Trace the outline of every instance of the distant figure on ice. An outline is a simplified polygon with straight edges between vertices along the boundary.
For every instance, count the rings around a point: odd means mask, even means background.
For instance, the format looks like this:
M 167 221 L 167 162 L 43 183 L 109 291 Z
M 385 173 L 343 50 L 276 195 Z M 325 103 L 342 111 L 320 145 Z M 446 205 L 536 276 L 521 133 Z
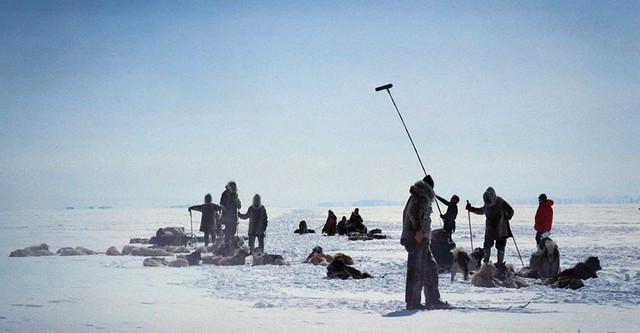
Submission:
M 294 233 L 300 234 L 315 233 L 315 230 L 311 229 L 309 229 L 305 220 L 303 220 L 299 222 L 299 228 L 294 231 Z
M 225 187 L 225 191 L 221 194 L 220 205 L 225 209 L 222 211 L 221 222 L 225 227 L 224 232 L 225 241 L 230 242 L 232 241 L 236 233 L 238 222 L 238 211 L 241 207 L 241 203 L 238 197 L 237 186 L 234 181 L 229 181 Z
M 333 211 L 329 209 L 328 214 L 328 216 L 324 226 L 322 230 L 322 233 L 324 233 L 328 236 L 333 236 L 336 234 L 337 230 L 337 218 Z
M 504 259 L 506 243 L 508 238 L 513 236 L 509 223 L 509 221 L 513 216 L 514 212 L 512 207 L 504 200 L 496 195 L 495 190 L 489 186 L 483 195 L 484 206 L 477 208 L 467 204 L 466 209 L 474 214 L 485 215 L 486 219 L 485 224 L 484 247 L 484 262 L 488 264 L 491 254 L 491 247 L 495 244 L 497 251 L 497 260 L 496 267 L 500 267 L 504 266 Z
M 264 241 L 268 220 L 266 209 L 261 203 L 261 198 L 259 194 L 254 194 L 252 205 L 250 206 L 245 214 L 238 213 L 238 217 L 242 219 L 249 219 L 248 234 L 249 240 L 248 240 L 250 251 L 252 255 L 255 244 L 255 239 L 258 238 L 258 247 L 264 250 Z
M 208 246 L 210 237 L 212 244 L 215 240 L 216 235 L 218 228 L 218 214 L 222 209 L 222 207 L 213 203 L 211 194 L 206 194 L 204 198 L 204 204 L 200 205 L 195 205 L 188 208 L 190 215 L 193 209 L 194 210 L 202 213 L 200 226 L 199 230 L 204 232 L 204 238 L 205 246 Z
M 347 224 L 347 231 L 348 233 L 355 232 L 363 234 L 367 234 L 367 229 L 365 225 L 363 224 L 363 220 L 359 213 L 359 208 L 355 208 L 350 217 Z
M 410 187 L 410 195 L 403 212 L 403 228 L 401 238 L 401 243 L 408 252 L 406 285 L 405 296 L 407 310 L 439 309 L 448 308 L 449 304 L 440 300 L 440 295 L 438 287 L 438 274 L 437 265 L 430 249 L 431 221 L 432 205 L 435 195 L 433 188 L 434 182 L 430 175 Z M 424 288 L 425 305 L 421 305 L 421 295 Z
M 535 223 L 534 228 L 536 232 L 535 240 L 537 245 L 539 245 L 542 238 L 548 238 L 552 227 L 553 213 L 553 209 L 554 201 L 547 198 L 545 193 L 539 195 L 538 199 L 539 201 L 539 205 L 535 215 Z
M 347 235 L 348 231 L 347 230 L 347 220 L 346 216 L 343 216 L 341 220 L 338 222 L 337 227 L 337 231 L 338 235 Z
M 457 195 L 453 195 L 449 201 L 448 201 L 441 197 L 436 195 L 436 198 L 441 202 L 448 207 L 444 215 L 440 215 L 444 222 L 443 228 L 448 235 L 449 241 L 452 241 L 452 233 L 456 232 L 455 231 L 456 225 L 455 219 L 456 221 L 458 210 L 457 204 L 461 201 Z

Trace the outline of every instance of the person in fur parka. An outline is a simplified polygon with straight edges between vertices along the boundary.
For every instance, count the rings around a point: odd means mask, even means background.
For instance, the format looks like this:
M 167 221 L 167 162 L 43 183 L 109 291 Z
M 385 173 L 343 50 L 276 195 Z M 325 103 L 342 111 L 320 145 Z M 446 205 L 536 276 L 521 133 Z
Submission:
M 200 231 L 204 232 L 204 238 L 205 246 L 208 246 L 209 238 L 211 238 L 211 242 L 214 242 L 219 228 L 218 221 L 218 215 L 222 208 L 221 206 L 212 203 L 212 198 L 211 194 L 206 194 L 204 198 L 205 203 L 201 205 L 195 205 L 188 208 L 190 215 L 193 210 L 203 213 L 202 214 L 200 227 Z
M 261 198 L 259 194 L 254 195 L 252 205 L 247 210 L 245 214 L 238 213 L 238 217 L 242 219 L 249 219 L 248 233 L 250 253 L 253 253 L 256 237 L 258 240 L 258 247 L 264 250 L 264 241 L 268 220 L 266 208 L 261 203 Z
M 238 222 L 238 211 L 241 207 L 241 203 L 238 196 L 237 184 L 233 181 L 229 181 L 225 187 L 225 191 L 221 194 L 220 204 L 223 208 L 220 220 L 225 227 L 224 232 L 225 241 L 230 243 L 236 234 Z
M 489 262 L 491 254 L 491 247 L 495 246 L 497 250 L 497 260 L 496 267 L 504 265 L 504 259 L 506 243 L 508 238 L 513 236 L 510 226 L 509 221 L 513 216 L 514 212 L 513 208 L 503 199 L 496 195 L 495 190 L 489 186 L 483 195 L 484 206 L 478 208 L 474 207 L 467 203 L 466 209 L 471 212 L 478 215 L 485 215 L 486 219 L 485 224 L 484 247 L 484 263 Z
M 403 228 L 401 238 L 401 243 L 408 252 L 405 298 L 407 310 L 414 310 L 448 308 L 448 303 L 441 301 L 439 292 L 437 264 L 432 254 L 430 245 L 432 202 L 436 196 L 433 190 L 433 179 L 429 175 L 409 188 L 410 195 L 403 212 Z M 420 304 L 423 290 L 425 297 L 425 305 Z

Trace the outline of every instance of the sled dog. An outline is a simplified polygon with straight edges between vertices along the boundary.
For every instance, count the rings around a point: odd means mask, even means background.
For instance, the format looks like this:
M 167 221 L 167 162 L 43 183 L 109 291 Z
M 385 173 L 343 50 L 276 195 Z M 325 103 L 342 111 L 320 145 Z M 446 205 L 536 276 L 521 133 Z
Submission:
M 263 249 L 259 247 L 255 247 L 252 253 L 253 259 L 253 266 L 258 265 L 287 265 L 287 263 L 281 255 L 269 254 L 265 253 Z
M 471 285 L 478 287 L 494 288 L 500 286 L 500 280 L 495 277 L 497 270 L 495 266 L 491 263 L 486 263 L 481 266 L 479 271 L 474 274 L 471 280 Z

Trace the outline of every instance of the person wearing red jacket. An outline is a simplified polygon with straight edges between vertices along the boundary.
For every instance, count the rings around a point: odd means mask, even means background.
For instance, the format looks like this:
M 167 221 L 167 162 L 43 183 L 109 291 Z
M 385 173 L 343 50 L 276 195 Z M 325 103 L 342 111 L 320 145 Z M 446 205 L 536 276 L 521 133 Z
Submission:
M 535 217 L 535 223 L 534 228 L 536 231 L 536 237 L 535 235 L 536 244 L 540 244 L 541 238 L 548 238 L 552 227 L 553 215 L 553 207 L 554 201 L 547 198 L 546 194 L 543 193 L 538 197 L 539 201 L 539 205 Z

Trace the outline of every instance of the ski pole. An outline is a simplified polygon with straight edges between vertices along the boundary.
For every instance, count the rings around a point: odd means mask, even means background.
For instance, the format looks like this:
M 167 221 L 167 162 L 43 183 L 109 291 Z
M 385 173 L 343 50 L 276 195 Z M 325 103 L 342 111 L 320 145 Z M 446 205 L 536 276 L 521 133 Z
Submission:
M 473 245 L 472 232 L 471 223 L 470 212 L 468 209 L 468 216 L 469 226 L 470 238 L 471 246 L 471 250 L 472 252 L 474 248 Z M 467 205 L 469 205 L 469 201 L 467 199 Z
M 513 236 L 512 234 L 512 238 L 518 254 L 522 265 L 524 269 L 525 266 L 521 255 L 516 242 L 514 234 Z
M 190 219 L 191 229 L 191 233 L 189 242 L 191 245 L 196 244 L 197 240 L 194 234 L 193 229 L 193 225 L 192 212 L 193 211 L 189 210 Z
M 191 235 L 193 238 L 194 233 L 193 235 L 193 226 L 192 213 L 190 209 L 189 211 L 190 218 L 191 230 Z
M 438 202 L 437 198 L 433 200 L 435 201 L 438 211 L 439 211 L 440 218 L 439 222 L 440 221 L 441 228 L 443 227 L 442 216 L 442 212 L 438 203 Z M 434 193 L 435 195 L 435 190 Z
M 424 166 L 416 147 L 404 120 L 391 94 L 390 89 L 394 86 L 390 83 L 385 85 L 375 88 L 375 91 L 378 92 L 383 90 L 387 91 L 394 106 L 401 121 L 411 143 L 425 176 L 427 176 L 427 174 Z M 439 205 L 436 199 L 436 205 L 438 209 L 440 216 L 442 213 Z M 442 226 L 442 216 L 440 219 L 441 228 Z

